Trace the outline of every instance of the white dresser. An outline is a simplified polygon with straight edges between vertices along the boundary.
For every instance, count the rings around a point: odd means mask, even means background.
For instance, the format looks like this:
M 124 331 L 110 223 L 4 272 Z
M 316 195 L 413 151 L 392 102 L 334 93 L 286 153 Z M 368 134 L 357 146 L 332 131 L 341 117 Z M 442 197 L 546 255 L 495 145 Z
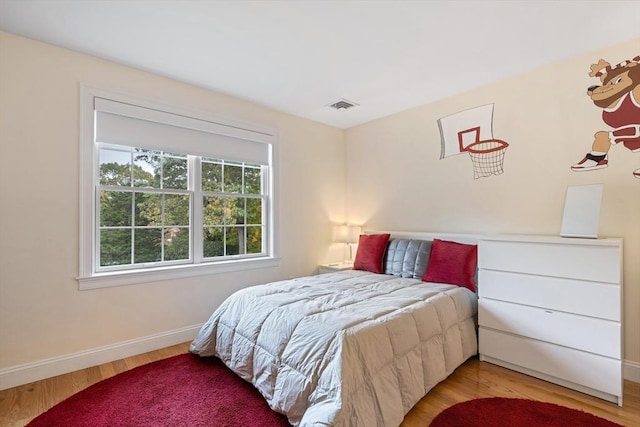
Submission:
M 623 388 L 622 363 L 623 350 L 622 329 L 622 239 L 582 239 L 551 236 L 506 235 L 483 238 L 479 243 L 478 259 L 479 275 L 479 346 L 480 360 L 489 362 L 593 395 L 622 405 Z

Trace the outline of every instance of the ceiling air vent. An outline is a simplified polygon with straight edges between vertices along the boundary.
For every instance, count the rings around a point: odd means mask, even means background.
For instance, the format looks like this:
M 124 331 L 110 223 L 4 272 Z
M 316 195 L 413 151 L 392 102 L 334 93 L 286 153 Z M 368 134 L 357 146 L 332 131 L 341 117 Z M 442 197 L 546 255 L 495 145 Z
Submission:
M 356 103 L 345 99 L 341 99 L 336 102 L 329 105 L 329 107 L 333 108 L 340 111 L 343 111 L 359 105 L 359 104 Z

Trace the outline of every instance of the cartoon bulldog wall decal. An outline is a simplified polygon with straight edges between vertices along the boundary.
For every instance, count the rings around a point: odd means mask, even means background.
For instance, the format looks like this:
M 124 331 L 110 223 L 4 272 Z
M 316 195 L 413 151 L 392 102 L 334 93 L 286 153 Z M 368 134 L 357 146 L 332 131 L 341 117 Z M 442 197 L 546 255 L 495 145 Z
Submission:
M 589 76 L 599 78 L 602 84 L 589 87 L 587 93 L 594 105 L 603 110 L 602 117 L 604 123 L 614 129 L 607 132 L 603 130 L 595 133 L 591 151 L 579 162 L 571 166 L 572 171 L 591 171 L 608 167 L 608 153 L 611 146 L 621 143 L 632 152 L 640 152 L 640 54 L 631 60 L 626 60 L 613 67 L 601 58 L 597 64 L 592 64 Z M 640 168 L 633 170 L 633 176 L 640 179 Z

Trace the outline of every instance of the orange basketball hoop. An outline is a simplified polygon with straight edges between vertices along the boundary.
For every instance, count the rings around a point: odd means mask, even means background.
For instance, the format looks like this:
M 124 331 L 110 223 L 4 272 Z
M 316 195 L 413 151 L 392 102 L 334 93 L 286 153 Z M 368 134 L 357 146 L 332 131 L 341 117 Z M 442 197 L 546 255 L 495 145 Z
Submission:
M 493 139 L 478 141 L 470 144 L 462 150 L 469 152 L 473 164 L 474 172 L 474 179 L 485 177 L 492 175 L 499 175 L 503 173 L 503 163 L 505 151 L 509 144 L 503 140 Z

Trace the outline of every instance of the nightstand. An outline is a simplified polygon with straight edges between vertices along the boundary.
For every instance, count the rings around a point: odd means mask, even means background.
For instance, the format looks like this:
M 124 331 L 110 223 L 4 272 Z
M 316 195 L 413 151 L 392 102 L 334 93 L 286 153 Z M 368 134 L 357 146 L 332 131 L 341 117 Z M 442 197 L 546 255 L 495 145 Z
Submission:
M 328 273 L 341 271 L 350 270 L 353 268 L 353 262 L 343 261 L 344 262 L 339 262 L 324 264 L 320 265 L 318 269 L 318 274 Z

